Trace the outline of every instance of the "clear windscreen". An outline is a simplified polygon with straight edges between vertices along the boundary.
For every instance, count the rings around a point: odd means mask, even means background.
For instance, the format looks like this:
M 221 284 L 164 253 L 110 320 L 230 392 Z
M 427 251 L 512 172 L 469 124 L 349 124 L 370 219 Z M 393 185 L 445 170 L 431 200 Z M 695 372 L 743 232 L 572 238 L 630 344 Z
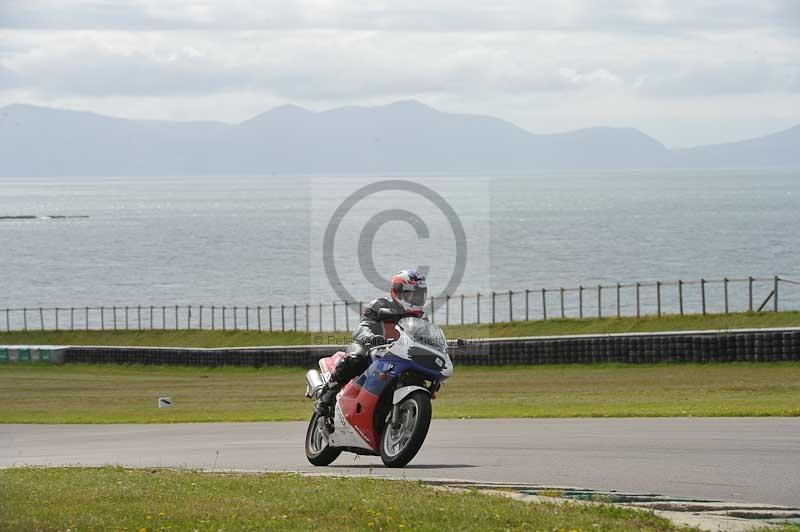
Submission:
M 400 320 L 398 324 L 406 333 L 415 342 L 427 345 L 436 350 L 442 352 L 446 352 L 447 348 L 446 338 L 442 330 L 426 319 L 420 318 L 408 317 Z

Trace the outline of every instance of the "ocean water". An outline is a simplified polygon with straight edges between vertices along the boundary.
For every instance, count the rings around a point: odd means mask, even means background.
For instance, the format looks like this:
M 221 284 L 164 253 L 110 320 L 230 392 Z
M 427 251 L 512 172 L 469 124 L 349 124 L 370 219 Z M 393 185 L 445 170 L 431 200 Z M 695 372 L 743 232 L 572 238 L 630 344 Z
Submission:
M 428 267 L 431 296 L 439 296 L 460 265 L 464 276 L 451 285 L 450 320 L 460 321 L 460 294 L 466 294 L 465 320 L 475 321 L 476 292 L 482 292 L 481 320 L 491 320 L 491 291 L 497 291 L 495 315 L 497 320 L 508 319 L 509 288 L 515 320 L 524 316 L 526 288 L 530 317 L 542 317 L 542 288 L 556 290 L 546 294 L 549 316 L 560 315 L 560 287 L 587 287 L 583 294 L 584 315 L 598 314 L 597 285 L 604 285 L 599 308 L 604 315 L 616 313 L 615 283 L 645 282 L 640 289 L 641 312 L 656 312 L 657 294 L 652 282 L 685 280 L 685 311 L 700 311 L 699 279 L 763 277 L 753 285 L 757 307 L 769 293 L 773 274 L 800 279 L 800 172 L 767 170 L 731 171 L 668 171 L 545 173 L 527 176 L 396 176 L 389 178 L 338 176 L 273 176 L 126 178 L 0 179 L 0 217 L 34 215 L 28 219 L 0 219 L 0 308 L 211 305 L 239 306 L 300 305 L 300 329 L 304 326 L 306 302 L 312 305 L 311 320 L 316 323 L 320 302 L 327 321 L 332 301 L 344 299 L 325 272 L 333 267 L 348 296 L 365 301 L 384 293 L 382 278 L 403 267 Z M 325 232 L 334 214 L 348 196 L 366 185 L 379 190 L 355 204 L 342 218 L 329 257 L 324 254 Z M 729 284 L 729 309 L 742 310 L 748 306 L 747 282 Z M 800 308 L 800 286 L 781 283 L 781 308 Z M 711 283 L 706 286 L 708 311 L 723 309 L 723 284 Z M 430 194 L 398 189 L 397 181 L 417 183 L 435 192 L 452 209 L 443 211 Z M 661 294 L 663 312 L 677 312 L 677 286 L 664 285 Z M 622 313 L 635 313 L 635 288 L 622 286 L 620 304 Z M 565 291 L 565 314 L 579 314 L 579 291 Z M 465 260 L 458 260 L 455 219 L 464 231 Z M 379 277 L 364 274 L 372 262 Z M 437 319 L 444 320 L 447 309 L 438 308 Z M 410 222 L 425 225 L 421 235 Z

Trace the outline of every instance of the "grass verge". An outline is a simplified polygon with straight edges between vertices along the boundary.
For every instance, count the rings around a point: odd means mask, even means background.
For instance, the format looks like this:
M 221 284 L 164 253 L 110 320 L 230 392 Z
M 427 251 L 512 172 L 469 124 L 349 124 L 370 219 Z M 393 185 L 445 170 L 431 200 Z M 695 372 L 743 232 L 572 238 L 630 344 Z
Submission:
M 567 319 L 489 324 L 455 325 L 443 328 L 449 338 L 479 338 L 581 334 L 593 334 L 748 328 L 787 327 L 800 326 L 800 312 L 759 313 L 746 313 L 673 316 L 635 318 Z M 304 345 L 321 343 L 342 344 L 350 341 L 349 333 L 313 332 L 309 333 L 297 331 L 278 332 L 187 330 L 157 330 L 135 331 L 131 330 L 81 331 L 30 331 L 0 332 L 0 345 L 108 345 L 186 347 L 229 347 L 283 345 Z
M 141 531 L 170 530 L 216 531 L 221 530 L 515 530 L 669 531 L 680 530 L 667 520 L 649 513 L 610 506 L 541 503 L 531 504 L 479 493 L 448 493 L 415 482 L 354 478 L 306 477 L 290 474 L 213 474 L 165 469 L 135 470 L 107 467 L 103 468 L 20 468 L 0 470 L 0 528 L 10 530 L 137 530 Z
M 626 365 L 616 364 L 475 367 L 457 367 L 453 378 L 444 385 L 433 405 L 434 418 L 602 417 L 659 416 L 800 416 L 800 362 L 758 363 Z M 303 397 L 305 382 L 303 369 L 275 367 L 261 368 L 224 367 L 216 368 L 159 366 L 0 364 L 0 423 L 123 423 L 308 420 L 312 403 Z M 174 407 L 166 409 L 156 408 L 158 396 L 172 396 Z

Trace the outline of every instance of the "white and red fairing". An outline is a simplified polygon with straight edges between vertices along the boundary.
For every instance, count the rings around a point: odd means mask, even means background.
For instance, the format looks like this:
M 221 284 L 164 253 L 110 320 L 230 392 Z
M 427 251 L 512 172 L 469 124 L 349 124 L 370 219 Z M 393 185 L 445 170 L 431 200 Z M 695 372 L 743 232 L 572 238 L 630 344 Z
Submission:
M 337 396 L 336 400 L 334 420 L 334 433 L 330 435 L 329 442 L 332 446 L 355 447 L 378 451 L 378 439 L 375 433 L 373 423 L 374 412 L 379 398 L 375 395 L 364 389 L 353 380 L 344 386 Z M 329 357 L 320 359 L 319 364 L 323 381 L 327 383 L 330 379 L 339 360 L 346 356 L 345 352 L 339 351 Z M 384 321 L 384 337 L 388 340 L 397 339 L 400 335 L 394 322 Z
M 377 452 L 378 448 L 378 439 L 373 427 L 373 417 L 378 401 L 378 397 L 363 388 L 353 380 L 342 388 L 336 398 L 334 420 L 334 431 L 329 437 L 329 445 L 336 447 L 355 447 Z M 329 381 L 338 361 L 346 355 L 342 352 L 338 352 L 333 355 L 320 360 L 319 364 L 324 382 Z

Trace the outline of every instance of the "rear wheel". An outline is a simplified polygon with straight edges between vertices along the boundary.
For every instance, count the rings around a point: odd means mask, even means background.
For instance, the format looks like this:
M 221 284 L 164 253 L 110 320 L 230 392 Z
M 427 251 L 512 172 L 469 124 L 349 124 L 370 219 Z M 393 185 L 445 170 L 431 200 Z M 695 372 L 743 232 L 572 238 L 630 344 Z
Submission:
M 314 413 L 309 423 L 305 441 L 305 450 L 308 461 L 315 466 L 326 466 L 332 463 L 342 452 L 340 449 L 330 447 L 328 443 L 325 422 L 325 418 L 316 413 Z
M 430 424 L 432 408 L 429 395 L 422 391 L 415 391 L 409 395 L 398 404 L 398 418 L 387 424 L 381 437 L 380 448 L 380 453 L 383 463 L 388 467 L 403 467 L 412 460 L 421 447 L 426 437 Z

